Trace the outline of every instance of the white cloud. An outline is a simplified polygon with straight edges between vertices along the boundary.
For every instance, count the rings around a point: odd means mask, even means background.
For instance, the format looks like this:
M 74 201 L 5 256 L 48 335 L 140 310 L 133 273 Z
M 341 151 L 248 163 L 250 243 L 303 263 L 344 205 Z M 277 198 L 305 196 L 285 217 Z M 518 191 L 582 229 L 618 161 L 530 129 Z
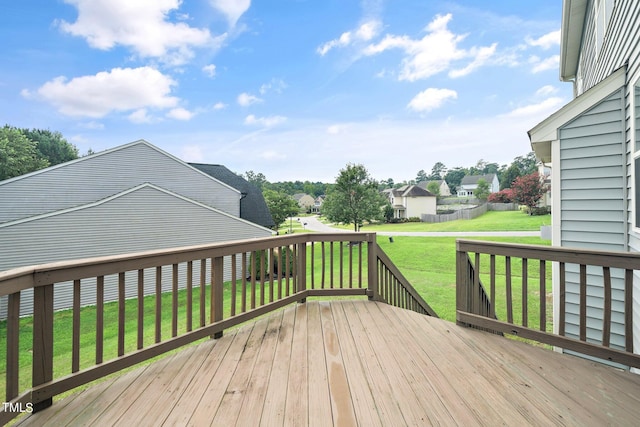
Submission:
M 213 107 L 214 110 L 221 110 L 226 108 L 228 106 L 222 102 L 217 102 Z
M 234 28 L 238 20 L 249 8 L 251 4 L 251 0 L 209 0 L 211 6 L 220 12 L 226 17 L 230 27 Z
M 560 59 L 559 55 L 554 55 L 543 60 L 535 56 L 532 56 L 529 62 L 534 66 L 530 69 L 533 74 L 549 70 L 555 70 L 559 69 L 559 61 Z
M 449 99 L 457 99 L 457 92 L 449 89 L 428 88 L 417 95 L 412 99 L 408 105 L 408 108 L 420 112 L 427 112 L 440 107 Z
M 174 108 L 169 111 L 166 115 L 168 117 L 174 119 L 183 121 L 187 121 L 191 119 L 195 114 L 195 113 L 189 111 L 183 108 Z
M 274 92 L 280 94 L 283 90 L 287 88 L 287 84 L 283 80 L 274 78 L 268 83 L 262 85 L 259 90 L 260 94 L 264 95 L 269 92 Z
M 216 67 L 214 64 L 210 64 L 203 67 L 202 70 L 208 77 L 213 78 L 216 76 Z
M 554 94 L 558 92 L 557 88 L 551 85 L 545 85 L 536 91 L 536 96 L 540 96 L 543 97 L 548 96 Z
M 546 34 L 536 39 L 533 39 L 529 37 L 526 38 L 526 43 L 531 46 L 540 47 L 546 50 L 560 44 L 561 32 L 560 30 L 557 30 Z
M 514 118 L 533 117 L 531 116 L 539 117 L 543 117 L 552 113 L 556 110 L 564 103 L 563 99 L 559 97 L 550 97 L 538 103 L 532 104 L 517 108 L 508 113 L 501 116 L 502 117 Z
M 138 110 L 144 108 L 155 108 L 162 109 L 175 107 L 180 99 L 170 96 L 172 88 L 176 83 L 172 78 L 151 67 L 142 67 L 138 68 L 116 68 L 109 71 L 87 76 L 78 77 L 68 80 L 64 77 L 57 77 L 37 89 L 36 93 L 40 98 L 53 105 L 63 114 L 70 116 L 82 116 L 96 118 L 100 118 L 112 112 Z M 25 95 L 32 96 L 31 92 L 23 91 Z
M 254 125 L 266 127 L 272 127 L 284 123 L 288 118 L 281 116 L 257 117 L 254 115 L 248 115 L 245 119 L 244 123 L 247 125 Z
M 149 116 L 147 110 L 143 108 L 135 111 L 128 116 L 129 121 L 133 123 L 139 124 L 146 123 L 151 123 L 153 118 Z
M 346 125 L 339 124 L 335 124 L 327 127 L 327 133 L 334 135 L 345 131 L 346 129 Z
M 381 23 L 376 20 L 369 20 L 353 31 L 349 31 L 345 32 L 338 38 L 327 42 L 318 47 L 316 51 L 322 56 L 326 55 L 331 49 L 339 47 L 345 47 L 357 42 L 368 42 L 380 33 Z
M 466 37 L 466 35 L 458 35 L 451 32 L 447 27 L 452 18 L 451 14 L 437 16 L 424 28 L 427 34 L 421 39 L 412 39 L 407 36 L 388 35 L 379 43 L 370 45 L 362 52 L 366 55 L 375 55 L 390 49 L 399 49 L 405 52 L 405 57 L 402 61 L 399 77 L 400 80 L 414 81 L 427 78 L 449 69 L 454 61 L 470 58 L 471 62 L 460 69 L 451 71 L 451 77 L 458 77 L 468 74 L 486 63 L 495 54 L 496 44 L 486 47 L 472 47 L 468 50 L 462 49 L 458 46 Z
M 264 101 L 262 99 L 255 96 L 247 93 L 245 92 L 246 93 L 241 93 L 237 98 L 237 103 L 242 106 L 247 106 Z
M 194 54 L 193 49 L 199 47 L 219 47 L 226 35 L 214 38 L 206 28 L 193 28 L 183 22 L 169 22 L 169 14 L 180 8 L 181 0 L 145 1 L 117 0 L 64 0 L 78 9 L 78 19 L 72 23 L 62 20 L 58 22 L 59 29 L 67 33 L 84 38 L 91 47 L 103 50 L 108 50 L 118 45 L 132 49 L 139 56 L 145 58 L 158 58 L 167 64 L 178 65 L 183 64 L 192 58 Z
M 260 152 L 260 157 L 266 160 L 283 160 L 287 158 L 286 154 L 284 154 L 274 150 L 268 150 L 261 153 Z

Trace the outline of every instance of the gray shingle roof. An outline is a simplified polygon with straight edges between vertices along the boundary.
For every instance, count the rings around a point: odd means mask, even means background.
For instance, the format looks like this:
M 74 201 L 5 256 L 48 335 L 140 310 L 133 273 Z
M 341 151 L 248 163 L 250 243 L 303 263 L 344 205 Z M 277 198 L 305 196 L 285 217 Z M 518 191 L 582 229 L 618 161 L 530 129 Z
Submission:
M 261 191 L 257 187 L 238 175 L 234 173 L 222 165 L 193 163 L 188 163 L 193 167 L 217 179 L 241 192 L 243 196 L 240 202 L 240 218 L 271 229 L 275 224 L 272 218 Z

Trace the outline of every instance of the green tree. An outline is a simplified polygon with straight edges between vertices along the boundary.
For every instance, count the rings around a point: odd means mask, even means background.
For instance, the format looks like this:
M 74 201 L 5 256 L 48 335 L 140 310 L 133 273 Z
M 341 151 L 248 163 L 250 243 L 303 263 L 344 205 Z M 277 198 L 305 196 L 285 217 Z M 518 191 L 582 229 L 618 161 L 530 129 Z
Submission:
M 415 181 L 417 183 L 425 181 L 429 180 L 428 179 L 428 177 L 425 171 L 423 170 L 421 170 L 417 172 L 417 173 Z
M 534 173 L 516 178 L 511 188 L 513 191 L 513 198 L 514 202 L 527 206 L 529 214 L 531 215 L 534 209 L 547 190 L 544 186 L 538 172 L 534 172 Z
M 447 169 L 445 165 L 441 162 L 436 162 L 432 168 L 431 173 L 431 175 L 427 178 L 430 180 L 442 180 L 446 173 L 447 173 Z
M 530 152 L 524 156 L 519 156 L 515 158 L 512 164 L 514 164 L 519 168 L 520 172 L 520 176 L 529 175 L 537 171 L 537 161 L 534 152 Z
M 7 179 L 47 167 L 49 164 L 47 160 L 40 157 L 38 152 L 36 143 L 28 138 L 18 129 L 5 125 L 0 131 L 0 180 Z
M 478 199 L 483 202 L 486 202 L 487 199 L 490 194 L 490 188 L 488 183 L 485 179 L 481 178 L 480 178 L 477 183 L 477 187 L 474 191 L 474 196 Z
M 357 164 L 348 164 L 345 168 L 341 169 L 334 186 L 328 193 L 322 206 L 323 214 L 332 221 L 348 224 L 354 224 L 354 230 L 358 231 L 365 221 L 380 220 L 383 213 L 382 207 L 387 203 L 384 197 L 378 190 L 378 183 L 372 179 L 364 166 Z
M 444 177 L 444 179 L 447 183 L 452 193 L 453 194 L 457 194 L 457 190 L 460 186 L 462 180 L 469 172 L 466 168 L 457 167 L 456 168 L 449 170 Z
M 268 182 L 266 179 L 265 175 L 261 173 L 255 173 L 255 172 L 251 170 L 246 172 L 245 171 L 244 177 L 246 180 L 254 185 L 259 189 L 262 191 L 265 186 Z
M 49 130 L 33 129 L 22 129 L 21 132 L 29 139 L 36 143 L 36 148 L 41 158 L 47 159 L 50 166 L 73 160 L 78 158 L 79 153 L 76 146 L 67 142 L 60 132 L 53 132 Z
M 506 189 L 511 187 L 516 178 L 522 175 L 520 169 L 514 161 L 509 167 L 503 174 L 500 180 L 500 190 Z
M 433 194 L 437 197 L 440 197 L 440 187 L 437 181 L 431 181 L 427 186 L 426 190 Z
M 286 219 L 297 214 L 299 209 L 297 202 L 290 196 L 282 192 L 267 189 L 263 191 L 263 194 L 265 201 L 274 221 L 276 230 L 284 223 Z

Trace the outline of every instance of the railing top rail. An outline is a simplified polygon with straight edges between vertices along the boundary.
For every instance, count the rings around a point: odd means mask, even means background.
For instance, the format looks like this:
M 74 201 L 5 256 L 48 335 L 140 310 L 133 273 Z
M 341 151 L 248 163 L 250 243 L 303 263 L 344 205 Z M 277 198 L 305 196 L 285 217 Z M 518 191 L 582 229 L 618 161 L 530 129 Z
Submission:
M 580 248 L 566 247 L 555 247 L 535 245 L 457 239 L 456 243 L 457 251 L 464 252 L 475 252 L 493 255 L 509 256 L 519 258 L 537 259 L 551 261 L 618 268 L 640 270 L 640 253 L 635 253 L 616 251 L 593 250 Z
M 44 264 L 20 267 L 0 272 L 0 296 L 8 295 L 24 289 L 73 280 L 117 273 L 214 257 L 295 244 L 328 241 L 375 241 L 375 233 L 348 232 L 338 233 L 310 233 L 278 236 L 222 242 L 200 245 L 164 249 L 63 261 Z

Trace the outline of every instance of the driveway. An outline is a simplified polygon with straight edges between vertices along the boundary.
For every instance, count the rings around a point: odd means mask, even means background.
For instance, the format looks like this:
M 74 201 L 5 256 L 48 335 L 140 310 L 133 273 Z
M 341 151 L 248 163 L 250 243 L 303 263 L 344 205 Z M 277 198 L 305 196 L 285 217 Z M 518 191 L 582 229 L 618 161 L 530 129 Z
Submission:
M 418 237 L 422 236 L 435 237 L 486 237 L 490 236 L 505 237 L 540 237 L 540 231 L 494 231 L 484 232 L 478 231 L 456 232 L 413 232 L 391 231 L 385 231 L 383 232 L 375 232 L 379 235 L 384 236 L 413 236 Z M 319 221 L 316 215 L 311 217 L 304 217 L 303 221 L 307 223 L 306 228 L 313 231 L 329 233 L 342 232 L 351 232 L 352 230 L 334 228 Z M 365 226 L 363 231 L 367 231 Z

